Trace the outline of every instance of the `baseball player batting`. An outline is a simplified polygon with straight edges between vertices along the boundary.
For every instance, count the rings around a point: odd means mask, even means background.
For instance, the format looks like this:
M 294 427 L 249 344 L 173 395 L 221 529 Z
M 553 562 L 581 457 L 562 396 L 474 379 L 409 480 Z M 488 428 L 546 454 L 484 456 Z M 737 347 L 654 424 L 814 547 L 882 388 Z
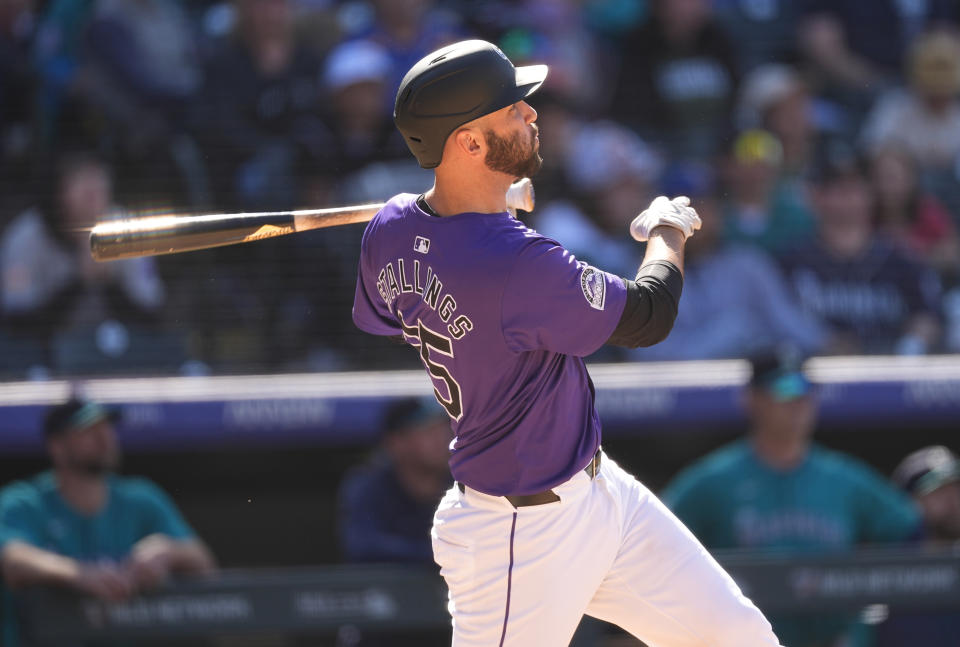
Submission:
M 504 193 L 514 179 L 534 175 L 540 166 L 537 114 L 524 100 L 546 79 L 546 65 L 516 67 L 491 43 L 472 39 L 437 50 L 414 65 L 401 82 L 395 104 L 395 123 L 422 167 L 435 170 L 435 184 L 424 195 L 400 194 L 389 200 L 364 231 L 353 317 L 357 326 L 369 333 L 401 337 L 417 351 L 452 422 L 451 469 L 456 482 L 438 505 L 432 531 L 434 555 L 448 586 L 454 647 L 554 647 L 568 644 L 584 613 L 614 623 L 654 647 L 778 645 L 769 623 L 685 527 L 648 490 L 601 451 L 601 427 L 584 358 L 606 343 L 633 347 L 653 345 L 667 336 L 675 318 L 682 286 L 683 245 L 701 223 L 686 198 L 658 198 L 630 224 L 634 238 L 647 241 L 646 256 L 635 279 L 624 279 L 578 261 L 558 243 L 529 229 L 507 212 Z

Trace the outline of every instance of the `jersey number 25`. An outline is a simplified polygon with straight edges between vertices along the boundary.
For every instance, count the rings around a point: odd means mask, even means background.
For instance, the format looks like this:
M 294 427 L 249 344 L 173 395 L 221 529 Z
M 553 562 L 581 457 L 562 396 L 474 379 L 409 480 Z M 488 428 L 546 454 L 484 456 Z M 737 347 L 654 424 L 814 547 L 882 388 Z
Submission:
M 404 339 L 413 346 L 419 348 L 420 356 L 435 385 L 441 381 L 446 387 L 448 398 L 445 398 L 439 389 L 434 386 L 434 393 L 438 401 L 444 408 L 453 420 L 459 421 L 462 416 L 463 410 L 460 386 L 446 367 L 434 360 L 442 359 L 434 355 L 440 355 L 453 358 L 452 340 L 448 337 L 436 332 L 425 326 L 421 320 L 417 320 L 417 327 L 408 326 L 400 316 Z

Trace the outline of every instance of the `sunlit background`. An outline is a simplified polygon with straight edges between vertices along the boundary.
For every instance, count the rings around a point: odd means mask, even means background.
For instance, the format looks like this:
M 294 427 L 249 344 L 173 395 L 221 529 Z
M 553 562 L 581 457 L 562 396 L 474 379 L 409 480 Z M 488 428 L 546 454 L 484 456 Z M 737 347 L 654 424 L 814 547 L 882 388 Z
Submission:
M 254 212 L 355 205 L 428 189 L 433 174 L 419 168 L 392 124 L 393 93 L 406 70 L 423 55 L 448 42 L 474 37 L 495 41 L 515 63 L 548 63 L 550 76 L 529 102 L 538 112 L 544 169 L 535 179 L 537 207 L 520 218 L 595 266 L 632 278 L 645 250 L 628 236 L 629 221 L 658 194 L 689 195 L 704 224 L 688 245 L 686 282 L 677 322 L 668 340 L 650 349 L 604 348 L 590 358 L 608 453 L 659 492 L 688 466 L 768 419 L 749 402 L 750 357 L 774 356 L 794 369 L 804 360 L 813 389 L 802 393 L 819 446 L 844 453 L 879 493 L 841 542 L 801 524 L 792 528 L 804 541 L 785 540 L 800 498 L 783 498 L 781 541 L 700 539 L 715 549 L 757 604 L 797 637 L 790 647 L 960 646 L 960 563 L 949 547 L 960 537 L 960 475 L 948 452 L 960 449 L 960 167 L 960 7 L 951 0 L 240 0 L 0 0 L 0 487 L 48 468 L 42 422 L 49 407 L 76 395 L 116 409 L 124 474 L 145 476 L 164 489 L 225 571 L 210 581 L 177 580 L 158 593 L 110 607 L 83 598 L 4 605 L 0 613 L 33 628 L 9 645 L 100 643 L 183 645 L 442 645 L 450 642 L 443 592 L 429 556 L 429 516 L 405 516 L 410 550 L 364 553 L 381 508 L 364 507 L 356 478 L 372 465 L 408 461 L 428 473 L 429 435 L 400 443 L 386 416 L 397 402 L 433 392 L 415 351 L 355 329 L 350 318 L 363 225 L 350 225 L 199 252 L 96 264 L 89 254 L 88 230 L 98 221 L 126 214 Z M 903 536 L 879 532 L 887 493 L 946 512 Z M 587 622 L 574 647 L 639 644 L 609 626 Z M 909 454 L 931 445 L 949 448 L 938 454 L 894 470 Z M 927 472 L 943 477 L 932 491 L 915 485 Z M 0 494 L 0 547 L 10 531 Z M 715 488 L 736 498 L 733 480 Z M 947 503 L 922 501 L 935 489 Z

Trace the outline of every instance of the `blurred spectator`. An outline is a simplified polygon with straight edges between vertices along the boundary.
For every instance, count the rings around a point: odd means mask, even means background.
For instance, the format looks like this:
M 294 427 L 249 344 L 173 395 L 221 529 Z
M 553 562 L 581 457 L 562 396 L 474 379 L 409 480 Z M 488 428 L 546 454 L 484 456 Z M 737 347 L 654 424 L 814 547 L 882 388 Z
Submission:
M 749 0 L 713 0 L 715 14 L 736 46 L 740 73 L 745 73 L 761 65 L 777 61 L 782 62 L 796 60 L 796 35 L 800 6 L 796 0 L 767 0 L 760 2 Z
M 386 150 L 390 139 L 398 139 L 403 146 L 403 138 L 391 137 L 396 131 L 389 114 L 383 108 L 384 99 L 392 99 L 392 89 L 386 83 L 390 70 L 390 61 L 386 51 L 376 43 L 361 40 L 346 42 L 333 49 L 326 62 L 324 79 L 326 91 L 330 94 L 330 107 L 333 113 L 334 132 L 339 144 L 337 153 L 340 160 L 336 170 L 342 173 L 348 173 L 359 168 L 386 153 L 400 154 L 395 144 L 392 151 Z
M 785 353 L 755 356 L 745 400 L 749 429 L 747 437 L 713 452 L 680 473 L 666 488 L 661 498 L 709 549 L 765 549 L 798 553 L 841 552 L 863 544 L 904 541 L 918 533 L 921 521 L 914 505 L 879 474 L 856 459 L 821 447 L 811 441 L 817 418 L 815 394 L 797 359 Z M 857 631 L 853 618 L 835 615 L 810 616 L 788 615 L 769 617 L 782 644 L 797 647 L 848 645 Z
M 408 147 L 392 122 L 392 113 L 384 109 L 384 102 L 393 100 L 395 88 L 388 85 L 391 69 L 391 62 L 385 49 L 375 42 L 364 40 L 353 40 L 339 45 L 330 52 L 325 64 L 324 83 L 329 102 L 328 111 L 333 140 L 331 149 L 327 152 L 331 174 L 330 180 L 338 180 L 345 184 L 363 183 L 363 178 L 350 178 L 351 174 L 363 172 L 370 164 L 387 161 L 401 161 L 403 166 L 413 167 L 415 175 L 420 175 L 418 166 L 410 159 Z M 375 195 L 357 195 L 359 190 L 341 191 L 352 195 L 341 195 L 341 199 L 351 202 L 357 200 L 385 199 L 397 193 L 413 191 L 416 187 L 402 186 L 408 174 L 391 173 L 396 184 L 388 184 L 390 178 L 377 178 Z M 421 178 L 425 186 L 430 185 Z
M 238 0 L 235 37 L 224 42 L 207 67 L 206 97 L 203 102 L 203 143 L 209 155 L 217 186 L 218 203 L 227 208 L 250 210 L 277 210 L 295 208 L 301 202 L 302 180 L 308 166 L 325 161 L 330 145 L 330 130 L 320 117 L 322 64 L 313 51 L 297 44 L 294 37 L 290 0 Z
M 584 4 L 584 13 L 585 19 L 590 28 L 604 37 L 610 36 L 619 40 L 623 34 L 637 25 L 645 18 L 649 8 L 649 0 L 590 0 Z
M 960 463 L 954 453 L 944 446 L 930 446 L 916 451 L 904 458 L 894 471 L 892 480 L 915 499 L 922 513 L 928 540 L 934 544 L 943 546 L 956 545 L 960 540 Z M 902 610 L 894 607 L 887 621 L 878 626 L 877 647 L 898 647 L 909 644 L 928 645 L 953 645 L 960 634 L 960 616 L 949 610 Z
M 754 69 L 743 81 L 736 118 L 737 124 L 741 129 L 760 129 L 768 131 L 779 140 L 783 151 L 782 174 L 791 178 L 801 176 L 805 171 L 815 147 L 817 136 L 813 104 L 808 87 L 795 68 L 781 64 L 769 64 Z
M 388 78 L 388 87 L 394 90 L 399 87 L 404 74 L 420 59 L 443 45 L 466 38 L 456 13 L 443 9 L 436 0 L 370 0 L 374 10 L 374 21 L 353 36 L 373 41 L 384 47 L 392 62 L 391 74 Z M 388 106 L 392 110 L 394 98 L 390 96 Z
M 291 0 L 295 18 L 295 27 L 297 40 L 320 55 L 324 55 L 344 38 L 343 27 L 336 13 L 342 4 L 341 0 Z
M 34 11 L 34 0 L 1 0 L 0 5 L 0 179 L 0 195 L 9 196 L 15 182 L 22 181 L 28 176 L 25 172 L 33 142 L 36 85 L 31 58 L 31 53 L 34 43 L 36 17 Z
M 878 101 L 870 115 L 862 133 L 864 144 L 872 151 L 885 147 L 900 147 L 914 157 L 923 168 L 932 169 L 953 167 L 960 159 L 960 37 L 951 32 L 937 31 L 925 35 L 917 41 L 912 50 L 909 71 L 909 88 L 892 90 Z
M 99 145 L 118 156 L 119 185 L 128 201 L 131 194 L 149 204 L 168 204 L 172 200 L 205 200 L 206 187 L 193 184 L 206 175 L 194 142 L 185 135 L 190 109 L 201 82 L 201 68 L 193 26 L 178 0 L 97 0 L 87 29 L 86 40 L 89 65 L 86 69 L 84 100 L 99 112 L 102 130 Z
M 9 647 L 20 645 L 15 619 L 16 590 L 38 585 L 62 587 L 115 602 L 160 585 L 173 573 L 206 574 L 215 568 L 213 556 L 192 531 L 165 493 L 147 479 L 115 476 L 120 457 L 114 423 L 117 415 L 94 402 L 72 399 L 47 411 L 44 426 L 46 445 L 53 467 L 27 481 L 16 482 L 0 490 L 0 561 L 5 587 L 4 644 Z
M 433 514 L 437 503 L 452 481 L 448 468 L 449 444 L 453 440 L 448 417 L 434 399 L 404 398 L 389 406 L 383 419 L 380 449 L 367 464 L 350 472 L 341 485 L 339 503 L 341 549 L 346 560 L 353 562 L 403 562 L 433 564 L 433 557 L 430 536 Z
M 333 133 L 324 118 L 323 61 L 313 48 L 296 42 L 292 0 L 237 0 L 233 35 L 220 41 L 206 68 L 206 83 L 201 115 L 202 133 L 201 138 L 213 176 L 218 206 L 224 210 L 271 211 L 302 208 L 311 191 L 324 198 L 326 192 L 307 184 L 334 173 L 336 161 Z M 293 349 L 303 351 L 304 304 L 297 300 L 299 282 L 315 278 L 311 271 L 323 271 L 315 265 L 298 262 L 305 241 L 288 237 L 250 247 L 221 249 L 209 255 L 210 262 L 203 269 L 206 280 L 199 286 L 191 275 L 184 276 L 184 291 L 193 287 L 195 325 L 203 328 L 204 354 L 216 364 L 237 370 L 270 362 L 275 366 Z M 319 254 L 321 267 L 326 265 L 325 254 Z
M 612 51 L 600 46 L 599 35 L 588 26 L 590 10 L 601 3 L 575 0 L 523 0 L 513 4 L 512 21 L 503 23 L 503 35 L 498 39 L 508 56 L 513 60 L 547 64 L 551 68 L 545 86 L 577 106 L 581 113 L 594 114 L 609 102 L 609 89 L 612 83 L 611 72 L 616 69 L 616 59 L 611 60 Z
M 611 116 L 637 130 L 644 138 L 664 145 L 676 157 L 706 157 L 717 151 L 722 134 L 728 130 L 738 81 L 734 47 L 712 15 L 710 0 L 654 0 L 651 15 L 642 26 L 625 36 L 619 72 L 610 109 Z
M 424 191 L 432 182 L 432 174 L 417 165 L 384 106 L 385 98 L 396 90 L 386 85 L 393 66 L 383 46 L 368 40 L 348 40 L 332 49 L 326 59 L 323 74 L 323 114 L 329 126 L 327 150 L 317 152 L 306 173 L 305 202 L 312 205 L 357 204 L 381 201 L 397 193 Z M 343 368 L 348 348 L 330 341 L 347 337 L 357 332 L 349 316 L 354 293 L 349 277 L 355 276 L 359 254 L 362 227 L 337 227 L 313 236 L 296 236 L 285 242 L 281 270 L 287 273 L 282 294 L 276 294 L 272 327 L 268 335 L 269 356 L 282 364 L 285 370 L 327 370 Z M 327 289 L 316 290 L 318 276 L 322 276 Z
M 943 275 L 955 275 L 960 269 L 960 241 L 949 212 L 936 198 L 925 191 L 921 185 L 914 160 L 911 155 L 902 149 L 885 148 L 876 152 L 871 161 L 870 176 L 876 200 L 875 205 L 876 223 L 882 233 L 905 246 L 915 256 L 922 257 Z
M 943 446 L 931 446 L 915 451 L 903 459 L 893 472 L 893 481 L 914 498 L 922 513 L 928 537 L 932 542 L 949 544 L 960 541 L 960 462 L 955 454 Z
M 814 228 L 814 221 L 806 205 L 790 183 L 782 180 L 783 149 L 778 139 L 765 130 L 748 130 L 739 134 L 733 141 L 725 169 L 730 192 L 722 207 L 724 223 L 724 236 L 727 241 L 749 244 L 773 253 L 798 240 L 809 236 Z
M 896 80 L 903 68 L 904 56 L 916 38 L 929 26 L 957 19 L 957 9 L 953 0 L 928 0 L 921 2 L 904 2 L 900 0 L 807 0 L 802 4 L 803 20 L 799 36 L 802 51 L 835 97 L 857 112 L 861 111 L 883 87 Z
M 297 41 L 295 31 L 295 2 L 291 0 L 236 0 L 231 20 L 232 33 L 215 43 L 206 66 L 205 92 L 200 113 L 201 141 L 211 172 L 217 204 L 223 210 L 271 211 L 306 207 L 316 197 L 314 204 L 329 205 L 330 178 L 339 160 L 332 132 L 324 117 L 323 62 L 317 40 L 305 44 Z M 298 283 L 315 279 L 314 269 L 336 286 L 338 277 L 322 273 L 328 265 L 325 254 L 317 254 L 320 263 L 305 263 L 300 255 L 306 240 L 285 238 L 251 248 L 224 248 L 208 254 L 201 270 L 206 280 L 198 285 L 194 271 L 181 272 L 181 292 L 192 297 L 187 306 L 201 332 L 205 355 L 223 370 L 244 370 L 271 362 L 275 366 L 285 360 L 291 350 L 304 355 L 304 305 L 297 301 Z
M 718 202 L 709 173 L 696 167 L 670 170 L 661 188 L 666 195 L 688 195 L 701 218 L 702 228 L 686 243 L 683 301 L 672 330 L 665 341 L 636 353 L 636 359 L 655 360 L 717 359 L 748 356 L 760 349 L 786 343 L 812 354 L 823 341 L 824 333 L 818 322 L 802 312 L 782 278 L 776 264 L 762 251 L 747 246 L 723 244 Z
M 97 0 L 93 19 L 88 28 L 88 36 L 93 56 L 104 68 L 104 72 L 128 94 L 128 98 L 146 109 L 169 110 L 174 109 L 190 97 L 199 85 L 201 78 L 192 26 L 179 3 L 174 0 Z
M 583 261 L 599 264 L 623 276 L 635 276 L 643 255 L 642 249 L 628 234 L 629 224 L 652 198 L 662 163 L 657 153 L 630 130 L 613 122 L 601 121 L 582 125 L 573 133 L 564 163 L 566 176 L 570 184 L 568 191 L 576 200 L 558 200 L 536 210 L 533 215 L 534 227 L 541 233 L 558 241 Z
M 88 76 L 84 56 L 86 28 L 96 8 L 95 0 L 53 0 L 44 5 L 43 15 L 38 30 L 34 55 L 37 68 L 39 91 L 37 102 L 38 136 L 43 149 L 89 145 L 96 120 L 89 118 L 82 100 L 86 95 Z
M 816 238 L 800 243 L 781 257 L 786 276 L 796 290 L 803 307 L 830 327 L 829 351 L 848 354 L 865 353 L 923 354 L 935 350 L 940 337 L 941 284 L 932 269 L 907 255 L 894 241 L 876 233 L 873 223 L 875 197 L 860 161 L 849 147 L 838 141 L 825 146 L 811 179 L 811 197 L 818 224 Z
M 571 148 L 576 134 L 582 126 L 582 120 L 578 115 L 575 105 L 567 98 L 548 89 L 542 89 L 530 97 L 530 104 L 538 113 L 537 122 L 543 159 L 543 165 L 534 180 L 538 195 L 558 198 L 570 192 L 570 182 L 567 172 L 566 160 L 572 155 Z
M 92 156 L 65 155 L 59 165 L 57 182 L 49 192 L 49 200 L 23 212 L 14 219 L 0 237 L 0 311 L 6 328 L 35 339 L 46 340 L 57 333 L 95 329 L 109 338 L 108 328 L 115 331 L 130 325 L 150 325 L 158 322 L 167 294 L 152 258 L 142 258 L 99 264 L 91 259 L 88 230 L 114 208 L 109 168 Z

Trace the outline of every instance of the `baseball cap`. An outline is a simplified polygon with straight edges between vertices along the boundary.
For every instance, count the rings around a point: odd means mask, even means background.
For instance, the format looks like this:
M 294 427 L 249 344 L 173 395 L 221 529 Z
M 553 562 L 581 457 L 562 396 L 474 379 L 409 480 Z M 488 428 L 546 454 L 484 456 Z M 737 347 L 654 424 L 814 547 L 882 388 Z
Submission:
M 827 184 L 843 178 L 856 177 L 865 177 L 864 160 L 850 144 L 843 140 L 834 138 L 823 142 L 816 152 L 807 179 L 814 184 Z
M 344 43 L 336 47 L 328 56 L 325 68 L 324 80 L 328 88 L 335 91 L 357 83 L 368 82 L 383 82 L 389 77 L 392 65 L 389 55 L 384 47 L 374 42 L 367 40 L 357 40 Z
M 960 461 L 947 447 L 939 445 L 922 448 L 912 453 L 902 460 L 900 464 L 894 470 L 893 479 L 901 488 L 913 495 L 920 495 L 927 494 L 950 482 L 960 480 Z
M 106 407 L 96 402 L 76 398 L 72 398 L 66 402 L 50 408 L 47 412 L 44 419 L 44 432 L 47 437 L 52 437 L 73 429 L 83 429 L 103 420 L 118 421 L 121 417 L 119 410 Z
M 733 157 L 740 163 L 763 163 L 778 166 L 783 162 L 783 149 L 780 140 L 768 131 L 757 129 L 752 129 L 741 132 L 735 139 L 732 148 Z
M 782 402 L 793 400 L 805 396 L 813 390 L 813 386 L 802 370 L 802 361 L 798 354 L 788 351 L 782 352 L 767 352 L 756 355 L 750 359 L 751 373 L 750 383 L 751 388 L 762 390 L 772 395 L 775 400 Z
M 442 409 L 434 398 L 419 398 L 409 397 L 400 400 L 388 406 L 383 417 L 381 428 L 385 435 L 397 434 L 409 430 L 418 425 L 437 418 L 447 418 L 446 412 Z
M 515 67 L 502 51 L 491 43 L 481 40 L 465 40 L 440 48 L 421 59 L 405 74 L 397 92 L 393 120 L 422 168 L 434 168 L 440 164 L 445 143 L 451 133 L 464 124 L 517 102 L 535 92 L 545 80 L 548 69 L 546 65 L 534 65 Z
M 566 169 L 573 185 L 580 191 L 593 192 L 609 187 L 626 178 L 634 178 L 650 183 L 655 182 L 661 171 L 663 163 L 659 155 L 633 131 L 616 123 L 606 120 L 583 124 L 574 137 L 565 161 Z
M 739 123 L 743 126 L 756 126 L 760 124 L 766 111 L 781 101 L 804 88 L 804 81 L 796 69 L 788 65 L 776 63 L 772 63 L 758 67 L 750 73 L 744 82 L 738 111 Z

